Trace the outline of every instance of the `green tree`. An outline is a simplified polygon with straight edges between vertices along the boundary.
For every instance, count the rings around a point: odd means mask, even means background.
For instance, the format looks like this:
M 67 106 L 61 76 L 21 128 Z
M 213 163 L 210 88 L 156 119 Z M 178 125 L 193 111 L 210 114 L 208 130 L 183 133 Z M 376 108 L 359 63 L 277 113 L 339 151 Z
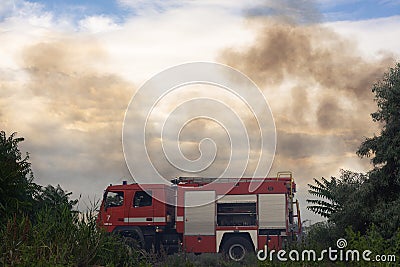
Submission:
M 385 73 L 382 80 L 373 85 L 372 91 L 375 95 L 378 110 L 371 114 L 373 121 L 379 123 L 382 127 L 380 135 L 368 138 L 362 143 L 356 153 L 361 157 L 370 157 L 374 168 L 366 174 L 354 173 L 350 171 L 342 172 L 340 179 L 333 178 L 329 181 L 323 178 L 321 182 L 315 179 L 316 185 L 309 185 L 311 195 L 318 198 L 309 200 L 310 205 L 308 209 L 327 218 L 334 223 L 340 230 L 350 226 L 354 230 L 365 234 L 372 225 L 376 226 L 381 235 L 385 238 L 392 238 L 400 227 L 400 107 L 400 63 Z
M 337 226 L 331 221 L 324 221 L 318 222 L 313 224 L 306 229 L 306 234 L 304 242 L 307 247 L 319 250 L 325 249 L 335 243 L 337 239 L 343 236 L 343 232 L 338 231 Z
M 139 266 L 144 264 L 143 260 L 139 258 L 140 252 L 131 249 L 120 236 L 111 235 L 98 227 L 96 216 L 96 207 L 84 213 L 78 213 L 74 208 L 78 201 L 69 199 L 72 193 L 64 191 L 59 185 L 55 186 L 49 185 L 43 188 L 33 182 L 33 176 L 28 154 L 23 157 L 18 147 L 23 138 L 16 138 L 14 133 L 7 137 L 5 131 L 0 131 L 0 138 L 0 266 Z
M 368 138 L 362 143 L 357 152 L 360 157 L 371 157 L 371 161 L 374 167 L 369 173 L 371 182 L 373 185 L 374 193 L 382 199 L 390 201 L 397 199 L 400 191 L 400 63 L 398 63 L 395 68 L 391 68 L 389 72 L 385 74 L 383 79 L 374 85 L 372 90 L 375 94 L 375 101 L 377 102 L 378 110 L 371 114 L 373 121 L 378 122 L 382 124 L 382 129 L 380 135 Z
M 318 199 L 307 199 L 307 202 L 311 204 L 307 208 L 315 213 L 320 215 L 323 217 L 328 218 L 340 208 L 340 200 L 335 196 L 335 192 L 337 187 L 337 181 L 335 177 L 331 177 L 331 180 L 329 181 L 322 176 L 321 181 L 314 178 L 315 185 L 308 184 L 309 188 L 308 192 L 312 195 L 318 197 Z
M 71 200 L 70 197 L 72 194 L 72 192 L 67 192 L 62 189 L 60 185 L 55 186 L 49 185 L 43 188 L 42 188 L 40 192 L 35 199 L 38 203 L 39 208 L 44 207 L 52 209 L 57 209 L 61 207 L 64 208 L 64 207 L 68 209 L 68 210 L 72 210 L 74 206 L 78 203 L 78 200 Z
M 382 128 L 380 135 L 368 138 L 361 144 L 357 152 L 360 157 L 370 157 L 374 168 L 368 173 L 369 177 L 368 181 L 363 186 L 368 188 L 369 193 L 366 200 L 371 208 L 371 215 L 372 221 L 382 232 L 385 237 L 391 237 L 400 226 L 400 126 L 400 63 L 385 73 L 383 79 L 374 85 L 372 91 L 375 95 L 375 100 L 377 104 L 378 110 L 371 114 L 373 121 L 381 124 Z
M 309 184 L 309 188 L 308 192 L 316 199 L 307 199 L 307 202 L 311 204 L 306 208 L 324 217 L 335 224 L 339 232 L 344 231 L 346 227 L 351 226 L 358 231 L 364 232 L 367 230 L 369 221 L 367 208 L 361 200 L 365 198 L 365 192 L 362 187 L 367 179 L 367 175 L 361 173 L 357 173 L 347 170 L 340 170 L 341 174 L 339 178 L 333 177 L 329 180 L 322 177 L 321 181 L 314 179 L 315 185 Z
M 5 220 L 13 214 L 28 213 L 32 210 L 33 199 L 39 188 L 33 181 L 33 176 L 30 162 L 28 161 L 29 157 L 28 153 L 23 157 L 19 149 L 18 144 L 24 140 L 22 137 L 16 138 L 14 133 L 7 137 L 5 132 L 1 130 L 0 135 L 0 199 L 0 221 L 4 223 Z

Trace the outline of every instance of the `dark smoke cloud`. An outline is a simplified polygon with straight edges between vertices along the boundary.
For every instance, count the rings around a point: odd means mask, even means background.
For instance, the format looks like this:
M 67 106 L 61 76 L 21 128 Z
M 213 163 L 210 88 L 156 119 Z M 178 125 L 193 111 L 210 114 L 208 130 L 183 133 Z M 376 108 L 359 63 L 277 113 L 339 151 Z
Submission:
M 315 1 L 309 0 L 282 0 L 280 1 L 268 0 L 263 3 L 255 6 L 251 8 L 245 10 L 245 14 L 249 17 L 274 17 L 282 21 L 288 21 L 302 23 L 312 23 L 321 22 L 322 16 L 317 7 Z
M 24 86 L 25 97 L 29 96 L 39 104 L 31 110 L 32 118 L 28 120 L 21 133 L 27 138 L 27 150 L 33 152 L 32 159 L 33 165 L 38 182 L 43 184 L 52 183 L 60 183 L 73 192 L 79 192 L 91 195 L 96 192 L 100 194 L 107 184 L 124 178 L 129 180 L 130 176 L 123 158 L 121 138 L 124 112 L 133 93 L 132 86 L 117 76 L 99 71 L 91 64 L 101 62 L 106 60 L 105 54 L 94 40 L 87 39 L 83 40 L 79 39 L 65 38 L 57 41 L 39 43 L 26 48 L 23 54 L 23 66 L 29 78 L 29 82 Z
M 329 158 L 325 165 L 336 164 L 336 171 L 355 155 L 355 151 L 365 135 L 369 136 L 378 129 L 372 123 L 369 115 L 376 108 L 370 88 L 383 74 L 394 61 L 390 54 L 377 59 L 368 59 L 358 51 L 356 43 L 342 37 L 322 24 L 302 24 L 287 20 L 266 18 L 248 18 L 260 29 L 254 43 L 248 47 L 239 49 L 229 48 L 221 53 L 221 61 L 244 72 L 260 86 L 268 99 L 275 117 L 278 134 L 277 152 L 273 170 L 290 169 L 304 178 L 309 178 L 331 175 L 332 167 L 321 168 L 320 164 Z M 368 163 L 363 161 L 364 167 Z

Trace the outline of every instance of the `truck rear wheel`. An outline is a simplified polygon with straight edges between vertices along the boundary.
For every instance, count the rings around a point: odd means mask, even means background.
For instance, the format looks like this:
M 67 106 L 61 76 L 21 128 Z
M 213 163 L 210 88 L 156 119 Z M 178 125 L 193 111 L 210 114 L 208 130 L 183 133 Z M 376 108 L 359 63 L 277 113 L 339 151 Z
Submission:
M 233 237 L 228 239 L 223 246 L 223 250 L 226 255 L 232 260 L 236 261 L 240 261 L 243 260 L 246 255 L 252 251 L 252 246 L 251 244 L 246 238 L 237 236 L 238 237 Z

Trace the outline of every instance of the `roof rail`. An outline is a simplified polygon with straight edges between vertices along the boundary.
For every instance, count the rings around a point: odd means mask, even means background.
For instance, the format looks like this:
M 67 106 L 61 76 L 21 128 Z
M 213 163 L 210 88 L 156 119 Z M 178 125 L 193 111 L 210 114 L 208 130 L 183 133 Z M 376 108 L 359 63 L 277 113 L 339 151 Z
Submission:
M 175 179 L 173 179 L 179 183 L 189 183 L 204 184 L 213 182 L 219 179 L 220 178 L 214 178 L 196 177 L 178 177 Z
M 292 172 L 290 171 L 279 171 L 281 172 L 277 172 L 277 179 L 280 178 L 285 177 L 292 178 Z
M 211 177 L 213 178 L 205 177 L 175 177 L 177 178 L 171 180 L 171 183 L 176 184 L 184 183 L 193 184 L 208 184 L 213 182 L 232 183 L 242 182 L 261 181 L 268 181 L 279 180 L 279 178 L 290 178 L 291 181 L 292 179 L 292 173 L 287 171 L 285 172 L 279 172 L 276 178 L 269 177 L 257 178 L 244 177 L 240 178 L 239 177 L 233 178 L 219 178 Z

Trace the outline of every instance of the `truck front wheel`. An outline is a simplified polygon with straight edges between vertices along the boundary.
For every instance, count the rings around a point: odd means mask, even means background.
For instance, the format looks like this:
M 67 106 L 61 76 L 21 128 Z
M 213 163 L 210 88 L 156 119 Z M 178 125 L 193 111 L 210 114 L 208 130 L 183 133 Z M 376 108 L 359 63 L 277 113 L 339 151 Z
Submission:
M 144 239 L 142 234 L 141 233 L 141 232 L 136 231 L 133 231 L 129 232 L 124 232 L 122 235 L 124 239 L 126 244 L 131 247 L 135 249 L 143 249 L 144 247 Z
M 232 237 L 227 240 L 223 246 L 223 250 L 226 255 L 232 260 L 236 261 L 240 261 L 244 259 L 244 258 L 248 253 L 252 251 L 252 246 L 251 244 L 246 238 L 242 237 Z

